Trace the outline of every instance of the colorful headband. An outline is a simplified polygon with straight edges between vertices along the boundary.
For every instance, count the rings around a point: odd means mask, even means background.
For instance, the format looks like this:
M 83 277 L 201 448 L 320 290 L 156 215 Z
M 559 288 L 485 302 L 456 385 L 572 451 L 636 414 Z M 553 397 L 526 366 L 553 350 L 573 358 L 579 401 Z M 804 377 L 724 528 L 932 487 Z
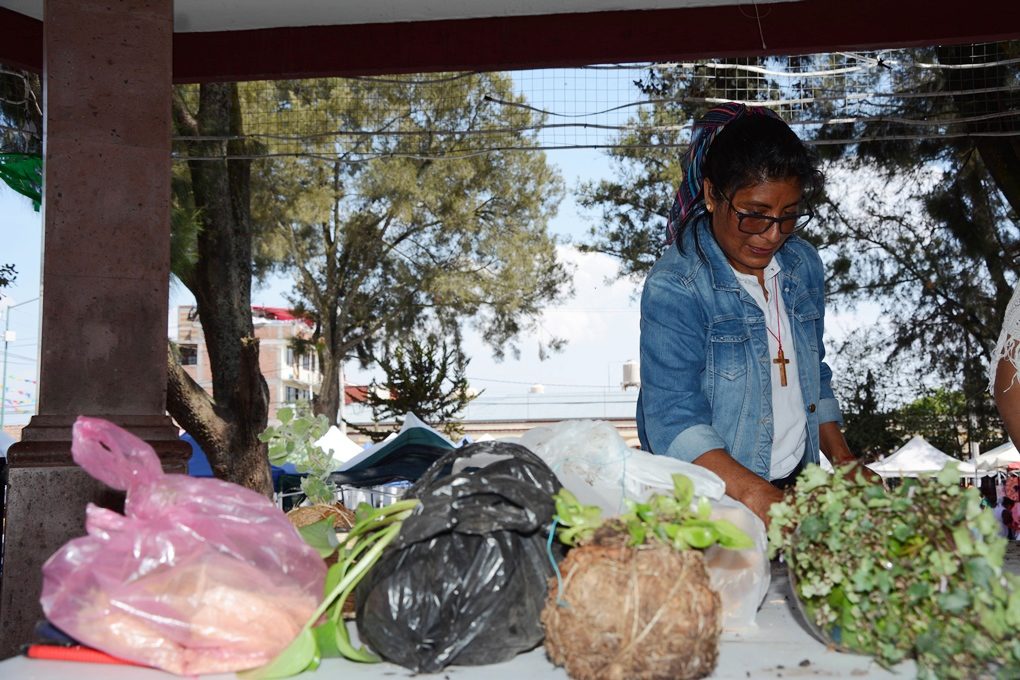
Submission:
M 730 102 L 711 109 L 694 124 L 690 144 L 682 159 L 683 177 L 668 216 L 666 240 L 665 246 L 671 245 L 676 239 L 681 227 L 689 217 L 699 209 L 704 211 L 703 188 L 703 165 L 707 151 L 719 132 L 729 123 L 745 115 L 764 115 L 779 119 L 778 115 L 770 109 L 758 106 L 749 107 L 740 103 Z

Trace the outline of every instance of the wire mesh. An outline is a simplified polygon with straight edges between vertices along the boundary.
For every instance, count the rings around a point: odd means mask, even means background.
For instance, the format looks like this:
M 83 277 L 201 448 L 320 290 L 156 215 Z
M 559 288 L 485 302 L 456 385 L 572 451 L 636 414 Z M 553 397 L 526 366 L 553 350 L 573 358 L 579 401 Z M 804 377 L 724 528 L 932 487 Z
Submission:
M 643 146 L 686 146 L 693 114 L 722 101 L 738 101 L 770 106 L 816 144 L 846 144 L 914 138 L 954 138 L 968 136 L 1014 136 L 1020 133 L 1020 47 L 1014 42 L 970 45 L 936 57 L 936 48 L 827 53 L 803 56 L 731 59 L 676 63 L 600 65 L 576 69 L 549 69 L 493 73 L 461 73 L 243 83 L 246 117 L 247 155 L 302 155 L 357 162 L 388 156 L 455 158 L 512 149 L 531 151 L 576 148 L 639 148 Z M 189 138 L 177 137 L 176 154 L 194 156 Z M 980 98 L 985 108 L 972 106 Z
M 457 158 L 506 150 L 536 151 L 575 148 L 638 149 L 644 146 L 686 146 L 693 114 L 721 101 L 740 101 L 770 106 L 815 144 L 856 144 L 873 141 L 991 136 L 1012 137 L 1020 134 L 1020 41 L 968 45 L 949 49 L 936 47 L 759 58 L 736 58 L 673 63 L 597 65 L 581 68 L 478 73 L 443 73 L 379 77 L 243 82 L 244 144 L 227 147 L 228 136 L 175 136 L 174 158 L 304 156 L 357 163 L 383 157 Z M 0 130 L 5 148 L 41 137 L 30 113 L 39 106 L 26 75 L 0 67 Z M 185 99 L 197 108 L 196 86 L 189 86 Z

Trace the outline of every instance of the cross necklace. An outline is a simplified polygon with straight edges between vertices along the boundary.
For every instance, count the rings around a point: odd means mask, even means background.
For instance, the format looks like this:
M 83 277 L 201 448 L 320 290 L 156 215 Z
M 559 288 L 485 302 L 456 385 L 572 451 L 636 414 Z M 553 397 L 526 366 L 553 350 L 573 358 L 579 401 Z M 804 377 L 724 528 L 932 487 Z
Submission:
M 778 288 L 777 280 L 778 276 L 773 277 L 774 286 L 773 297 L 775 301 L 776 309 L 776 317 L 778 334 L 768 327 L 766 316 L 766 329 L 776 340 L 778 344 L 778 350 L 776 358 L 771 363 L 778 364 L 780 376 L 780 384 L 783 388 L 788 385 L 786 367 L 791 361 L 785 357 L 781 336 L 782 329 L 779 311 Z

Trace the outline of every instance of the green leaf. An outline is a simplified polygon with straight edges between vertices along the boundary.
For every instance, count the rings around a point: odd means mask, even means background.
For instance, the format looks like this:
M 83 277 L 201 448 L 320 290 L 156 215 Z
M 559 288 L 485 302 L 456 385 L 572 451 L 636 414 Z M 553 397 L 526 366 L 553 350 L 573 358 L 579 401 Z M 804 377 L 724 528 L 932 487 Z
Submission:
M 684 475 L 675 472 L 672 476 L 675 497 L 679 504 L 686 508 L 689 507 L 693 499 L 694 491 L 694 486 L 692 481 Z
M 333 522 L 333 518 L 329 517 L 298 529 L 299 533 L 306 543 L 318 551 L 321 557 L 326 558 L 335 552 L 339 544 Z
M 945 611 L 951 614 L 958 614 L 964 612 L 969 608 L 971 601 L 969 594 L 962 590 L 957 589 L 950 592 L 940 594 L 937 599 L 940 607 Z
M 370 651 L 365 646 L 359 648 L 354 647 L 350 639 L 350 635 L 345 622 L 341 619 L 334 627 L 335 636 L 334 642 L 341 655 L 349 660 L 361 663 L 378 663 L 382 660 Z
M 297 675 L 313 666 L 318 664 L 320 658 L 315 638 L 311 630 L 305 627 L 289 645 L 269 663 L 261 667 L 238 673 L 238 677 L 248 680 L 271 680 L 290 677 Z
M 337 623 L 331 619 L 311 629 L 322 658 L 337 658 L 343 656 L 336 642 L 337 630 Z
M 325 580 L 323 597 L 326 597 L 339 583 L 343 576 L 345 565 L 344 561 L 339 561 L 328 568 Z
M 693 547 L 699 549 L 704 549 L 715 543 L 715 533 L 712 527 L 690 523 L 679 527 L 678 535 L 688 544 Z
M 944 486 L 958 486 L 960 482 L 960 477 L 958 465 L 959 464 L 951 462 L 943 467 L 936 477 L 937 481 Z
M 283 424 L 287 424 L 292 420 L 293 416 L 293 409 L 289 407 L 284 407 L 277 410 L 277 417 Z
M 1006 610 L 1006 623 L 1015 629 L 1020 627 L 1020 587 L 1012 590 L 1008 598 Z
M 719 545 L 727 549 L 740 550 L 750 549 L 754 547 L 754 542 L 748 534 L 732 523 L 726 520 L 714 520 L 714 527 Z
M 809 515 L 802 520 L 799 529 L 800 533 L 808 540 L 813 540 L 820 537 L 827 528 L 827 523 L 822 519 L 815 515 Z

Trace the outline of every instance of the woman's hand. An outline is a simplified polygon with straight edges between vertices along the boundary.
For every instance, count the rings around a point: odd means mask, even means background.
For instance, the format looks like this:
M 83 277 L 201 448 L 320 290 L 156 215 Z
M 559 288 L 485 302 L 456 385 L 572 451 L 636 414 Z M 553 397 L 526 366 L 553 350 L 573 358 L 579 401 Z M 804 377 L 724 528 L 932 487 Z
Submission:
M 762 519 L 767 529 L 770 523 L 769 512 L 772 504 L 783 501 L 784 492 L 764 479 L 758 478 L 759 483 L 753 485 L 749 491 L 745 492 L 742 498 L 737 499 L 744 503 L 755 515 Z

